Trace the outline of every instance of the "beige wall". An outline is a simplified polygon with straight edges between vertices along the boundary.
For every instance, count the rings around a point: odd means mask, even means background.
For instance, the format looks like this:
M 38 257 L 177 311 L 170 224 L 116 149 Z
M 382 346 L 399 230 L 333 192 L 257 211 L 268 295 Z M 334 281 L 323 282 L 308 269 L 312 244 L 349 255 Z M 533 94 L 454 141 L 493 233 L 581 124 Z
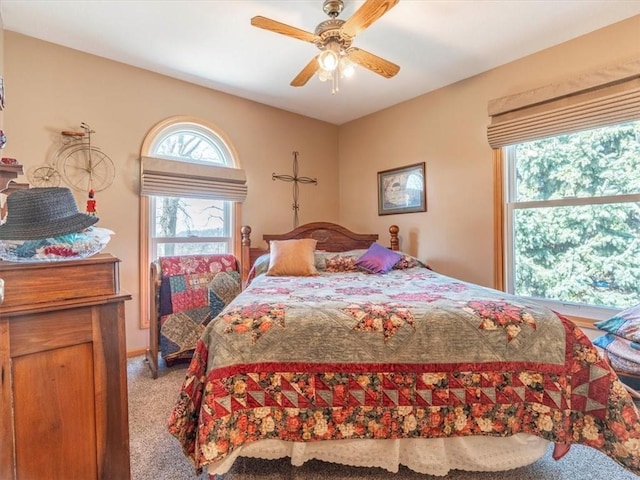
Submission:
M 169 116 L 186 115 L 207 119 L 223 130 L 234 145 L 242 167 L 246 170 L 249 193 L 243 208 L 242 223 L 252 225 L 254 244 L 262 234 L 289 230 L 292 226 L 292 184 L 271 181 L 272 173 L 292 173 L 293 150 L 299 151 L 300 174 L 318 178 L 319 184 L 300 187 L 300 222 L 338 221 L 338 130 L 336 126 L 279 110 L 256 103 L 7 31 L 4 35 L 4 69 L 7 88 L 7 104 L 4 114 L 4 128 L 9 141 L 2 155 L 17 158 L 27 170 L 51 162 L 62 130 L 78 129 L 81 122 L 87 122 L 96 132 L 92 139 L 116 164 L 116 179 L 111 187 L 97 194 L 99 225 L 116 232 L 106 250 L 121 259 L 121 287 L 134 296 L 126 305 L 128 351 L 143 348 L 147 345 L 147 331 L 138 329 L 139 291 L 138 269 L 139 261 L 139 154 L 144 137 L 152 126 Z M 77 191 L 78 206 L 84 210 L 86 194 Z
M 299 150 L 301 174 L 318 178 L 319 186 L 302 186 L 300 222 L 337 221 L 358 232 L 377 232 L 386 243 L 390 224 L 400 225 L 402 249 L 427 261 L 442 273 L 485 285 L 493 285 L 493 187 L 491 151 L 486 140 L 487 104 L 491 99 L 531 89 L 640 54 L 640 16 L 634 18 L 339 127 L 317 121 L 10 32 L 4 32 L 4 69 L 8 96 L 4 119 L 8 143 L 3 155 L 16 157 L 26 168 L 41 165 L 50 160 L 61 131 L 86 122 L 96 130 L 95 141 L 115 161 L 118 173 L 113 186 L 97 196 L 100 224 L 117 232 L 107 249 L 122 260 L 121 281 L 123 288 L 133 294 L 133 300 L 127 304 L 127 341 L 129 351 L 145 347 L 148 333 L 138 329 L 138 155 L 144 136 L 154 124 L 172 115 L 190 115 L 204 118 L 218 125 L 232 140 L 248 177 L 249 195 L 243 207 L 242 223 L 252 225 L 254 244 L 261 234 L 289 230 L 292 220 L 290 185 L 271 181 L 271 173 L 291 173 L 292 151 Z M 420 162 L 427 162 L 427 213 L 377 216 L 377 171 Z M 78 203 L 82 206 L 86 197 L 79 192 Z
M 441 273 L 488 286 L 493 286 L 494 265 L 492 152 L 486 139 L 487 107 L 489 100 L 569 79 L 576 75 L 613 64 L 640 54 L 640 15 L 630 19 L 449 86 L 342 126 L 339 132 L 340 221 L 362 231 L 373 230 L 383 234 L 391 223 L 399 225 L 402 249 L 426 261 Z M 426 161 L 427 179 L 427 212 L 386 216 L 377 216 L 377 171 Z

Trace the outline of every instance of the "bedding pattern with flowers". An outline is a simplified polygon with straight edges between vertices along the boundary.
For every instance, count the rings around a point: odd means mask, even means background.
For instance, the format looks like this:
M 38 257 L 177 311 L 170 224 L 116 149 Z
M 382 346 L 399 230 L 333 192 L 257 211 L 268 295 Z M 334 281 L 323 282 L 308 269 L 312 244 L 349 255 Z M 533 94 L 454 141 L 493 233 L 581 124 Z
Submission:
M 285 306 L 278 304 L 273 304 L 267 305 L 254 302 L 250 304 L 232 308 L 222 315 L 222 320 L 226 325 L 223 333 L 249 334 L 251 338 L 252 343 L 255 344 L 261 336 L 277 325 L 284 329 L 285 325 Z
M 471 300 L 464 308 L 477 314 L 482 318 L 482 322 L 479 327 L 480 329 L 491 330 L 495 330 L 499 327 L 504 328 L 507 334 L 507 341 L 511 341 L 520 333 L 522 324 L 525 324 L 534 329 L 537 327 L 534 319 L 530 313 L 525 309 L 508 303 L 504 301 L 489 301 Z
M 556 443 L 559 452 L 575 442 L 598 449 L 631 471 L 640 474 L 640 417 L 632 399 L 588 338 L 574 324 L 542 306 L 525 302 L 505 293 L 452 279 L 420 266 L 391 272 L 381 275 L 347 272 L 335 273 L 323 271 L 316 277 L 268 277 L 260 275 L 205 329 L 167 425 L 197 469 L 220 462 L 245 444 L 269 438 L 302 442 L 331 439 L 434 438 L 474 435 L 507 436 L 522 432 L 536 435 Z
M 369 303 L 362 305 L 350 305 L 346 308 L 342 310 L 359 321 L 353 330 L 372 332 L 382 332 L 385 340 L 388 341 L 396 332 L 405 323 L 415 328 L 412 314 L 409 309 L 391 304 L 378 304 Z

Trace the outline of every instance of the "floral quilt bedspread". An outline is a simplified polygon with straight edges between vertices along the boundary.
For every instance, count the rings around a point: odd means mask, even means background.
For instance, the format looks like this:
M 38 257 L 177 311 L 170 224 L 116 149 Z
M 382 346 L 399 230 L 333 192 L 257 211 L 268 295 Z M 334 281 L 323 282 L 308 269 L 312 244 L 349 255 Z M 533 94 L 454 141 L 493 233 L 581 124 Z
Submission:
M 268 277 L 261 274 L 210 323 L 199 341 L 177 401 L 171 413 L 168 426 L 198 470 L 209 463 L 218 462 L 242 444 L 262 439 L 307 440 L 442 437 L 469 435 L 507 436 L 520 432 L 534 434 L 560 445 L 578 443 L 594 447 L 635 473 L 640 474 L 640 424 L 638 411 L 627 392 L 587 337 L 574 324 L 541 306 L 501 292 L 453 279 L 421 267 L 375 275 L 360 273 L 326 273 L 313 277 Z

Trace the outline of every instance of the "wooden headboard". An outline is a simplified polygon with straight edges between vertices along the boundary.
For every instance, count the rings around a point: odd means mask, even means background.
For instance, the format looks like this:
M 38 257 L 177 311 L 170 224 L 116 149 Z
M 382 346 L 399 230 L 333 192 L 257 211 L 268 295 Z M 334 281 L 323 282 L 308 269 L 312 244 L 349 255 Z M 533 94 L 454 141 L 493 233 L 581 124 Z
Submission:
M 251 247 L 251 227 L 245 225 L 241 229 L 242 242 L 241 257 L 241 269 L 243 285 L 246 280 L 252 265 L 259 256 L 269 252 L 269 241 L 274 240 L 283 240 L 309 238 L 317 240 L 317 249 L 332 252 L 338 252 L 359 249 L 366 249 L 379 238 L 378 234 L 360 234 L 353 232 L 342 226 L 328 222 L 314 222 L 300 226 L 289 232 L 282 234 L 266 234 L 262 236 L 266 245 L 261 247 Z M 395 224 L 389 227 L 391 237 L 389 246 L 393 250 L 399 250 L 399 240 L 398 235 L 399 229 Z

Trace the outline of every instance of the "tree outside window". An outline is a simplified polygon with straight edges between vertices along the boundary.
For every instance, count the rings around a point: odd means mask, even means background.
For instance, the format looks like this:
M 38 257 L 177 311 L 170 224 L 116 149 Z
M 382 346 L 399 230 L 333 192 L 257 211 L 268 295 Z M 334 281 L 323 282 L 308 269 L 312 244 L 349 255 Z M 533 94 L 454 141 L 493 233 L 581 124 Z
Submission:
M 553 137 L 507 147 L 507 225 L 508 289 L 516 294 L 566 303 L 621 308 L 640 303 L 640 122 L 633 122 Z

